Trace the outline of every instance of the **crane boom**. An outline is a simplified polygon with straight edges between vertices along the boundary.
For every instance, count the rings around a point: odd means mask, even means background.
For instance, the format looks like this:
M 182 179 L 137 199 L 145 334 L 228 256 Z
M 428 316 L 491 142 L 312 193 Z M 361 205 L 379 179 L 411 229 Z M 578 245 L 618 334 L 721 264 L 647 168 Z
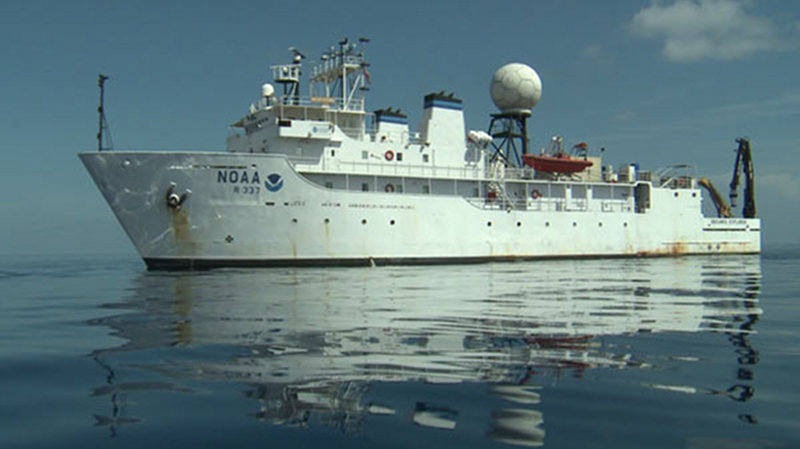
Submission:
M 726 203 L 724 199 L 708 178 L 699 178 L 697 181 L 698 184 L 707 190 L 717 210 L 718 217 L 723 218 L 732 218 L 731 208 Z
M 744 203 L 741 215 L 745 218 L 756 218 L 756 208 L 754 194 L 754 172 L 752 156 L 749 139 L 745 138 L 735 139 L 739 144 L 733 172 L 733 176 L 730 185 L 730 198 L 731 208 L 736 207 L 736 200 L 738 196 L 738 187 L 740 183 L 740 174 L 744 174 L 745 180 L 743 195 L 744 195 Z

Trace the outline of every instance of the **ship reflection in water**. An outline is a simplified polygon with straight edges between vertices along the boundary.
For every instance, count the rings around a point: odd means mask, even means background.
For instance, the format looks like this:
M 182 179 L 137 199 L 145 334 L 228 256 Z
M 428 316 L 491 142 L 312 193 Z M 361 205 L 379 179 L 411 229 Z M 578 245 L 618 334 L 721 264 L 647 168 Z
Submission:
M 114 433 L 119 425 L 146 419 L 127 401 L 141 390 L 192 391 L 214 385 L 239 385 L 251 407 L 250 416 L 275 425 L 306 427 L 320 424 L 356 434 L 376 419 L 400 419 L 403 424 L 458 432 L 463 426 L 498 441 L 523 446 L 543 446 L 547 421 L 542 411 L 549 393 L 563 381 L 585 382 L 586 372 L 644 372 L 626 388 L 674 394 L 702 394 L 726 396 L 740 403 L 754 395 L 753 369 L 759 358 L 749 339 L 759 318 L 760 258 L 748 256 L 503 263 L 467 266 L 233 270 L 192 273 L 144 273 L 135 281 L 130 298 L 107 305 L 121 312 L 95 321 L 126 341 L 121 346 L 98 350 L 93 355 L 104 370 L 104 379 L 92 394 L 111 397 L 111 413 L 97 414 L 97 425 L 108 425 Z M 702 358 L 691 345 L 671 344 L 655 352 L 629 342 L 658 335 L 677 335 L 681 342 L 704 336 L 727 349 L 721 356 L 737 374 L 717 373 L 726 376 L 725 384 L 692 384 L 691 365 Z M 478 401 L 418 398 L 382 395 L 377 385 L 400 385 L 404 382 L 440 389 L 469 384 Z M 459 424 L 464 416 L 483 416 L 481 426 Z M 740 412 L 739 420 L 755 422 L 756 416 Z M 151 359 L 140 354 L 158 351 Z

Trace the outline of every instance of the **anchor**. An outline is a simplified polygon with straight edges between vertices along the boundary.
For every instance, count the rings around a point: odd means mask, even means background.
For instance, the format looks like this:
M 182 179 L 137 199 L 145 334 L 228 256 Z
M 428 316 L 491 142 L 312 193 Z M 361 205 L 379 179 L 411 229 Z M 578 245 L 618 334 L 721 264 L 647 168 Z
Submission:
M 192 192 L 190 189 L 186 189 L 183 193 L 179 195 L 175 192 L 176 186 L 175 182 L 170 182 L 170 185 L 166 193 L 166 200 L 167 206 L 175 210 L 180 210 L 181 206 L 188 198 Z

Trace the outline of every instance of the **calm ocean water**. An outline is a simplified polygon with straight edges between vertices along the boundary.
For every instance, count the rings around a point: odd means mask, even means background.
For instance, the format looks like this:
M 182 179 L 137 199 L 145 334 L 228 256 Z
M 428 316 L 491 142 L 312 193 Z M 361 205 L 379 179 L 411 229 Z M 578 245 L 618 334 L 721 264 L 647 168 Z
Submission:
M 524 262 L 460 266 L 225 270 L 194 273 L 151 273 L 133 256 L 90 258 L 17 257 L 0 259 L 0 448 L 168 447 L 173 448 L 222 447 L 470 447 L 761 448 L 800 447 L 800 303 L 800 250 L 782 248 L 757 257 L 698 257 L 694 258 Z

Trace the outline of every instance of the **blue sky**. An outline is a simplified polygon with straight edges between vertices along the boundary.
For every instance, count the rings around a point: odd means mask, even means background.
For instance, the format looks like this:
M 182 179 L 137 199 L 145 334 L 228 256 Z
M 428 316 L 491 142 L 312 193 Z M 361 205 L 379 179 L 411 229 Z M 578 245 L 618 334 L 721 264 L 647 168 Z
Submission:
M 567 142 L 587 141 L 592 148 L 606 147 L 605 160 L 616 165 L 633 161 L 652 169 L 682 161 L 693 164 L 727 194 L 736 136 L 751 137 L 757 176 L 756 196 L 768 246 L 800 242 L 795 226 L 800 214 L 800 2 L 733 0 L 506 1 L 300 1 L 292 2 L 248 1 L 31 1 L 0 4 L 0 186 L 4 193 L 0 254 L 126 253 L 134 251 L 75 155 L 96 148 L 97 73 L 108 74 L 106 107 L 115 149 L 179 149 L 224 150 L 227 126 L 243 115 L 269 77 L 268 65 L 289 61 L 288 46 L 296 46 L 313 58 L 344 36 L 372 38 L 366 50 L 371 63 L 372 86 L 367 108 L 400 107 L 417 123 L 426 92 L 451 90 L 464 100 L 468 129 L 486 129 L 493 107 L 488 92 L 492 72 L 507 62 L 523 62 L 537 69 L 543 81 L 543 96 L 530 122 L 534 149 L 543 146 L 552 134 L 562 134 Z

